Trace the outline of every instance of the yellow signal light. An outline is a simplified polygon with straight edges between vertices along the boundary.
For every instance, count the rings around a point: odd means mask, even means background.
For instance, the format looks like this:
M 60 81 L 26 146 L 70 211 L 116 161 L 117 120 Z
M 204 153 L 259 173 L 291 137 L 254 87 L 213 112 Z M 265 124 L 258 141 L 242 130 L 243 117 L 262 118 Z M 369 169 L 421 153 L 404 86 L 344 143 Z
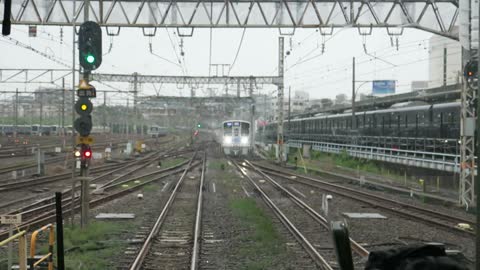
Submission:
M 80 107 L 82 111 L 86 111 L 88 108 L 89 107 L 85 104 L 82 104 Z

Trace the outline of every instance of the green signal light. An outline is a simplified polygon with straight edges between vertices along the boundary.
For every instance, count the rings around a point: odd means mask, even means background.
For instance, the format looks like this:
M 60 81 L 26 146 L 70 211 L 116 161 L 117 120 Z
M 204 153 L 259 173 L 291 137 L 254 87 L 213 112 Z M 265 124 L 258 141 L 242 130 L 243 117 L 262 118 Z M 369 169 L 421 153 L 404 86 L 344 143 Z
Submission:
M 95 57 L 93 55 L 89 54 L 86 56 L 86 61 L 90 64 L 94 63 L 95 59 Z
M 201 126 L 201 124 L 197 124 L 197 127 L 200 128 Z

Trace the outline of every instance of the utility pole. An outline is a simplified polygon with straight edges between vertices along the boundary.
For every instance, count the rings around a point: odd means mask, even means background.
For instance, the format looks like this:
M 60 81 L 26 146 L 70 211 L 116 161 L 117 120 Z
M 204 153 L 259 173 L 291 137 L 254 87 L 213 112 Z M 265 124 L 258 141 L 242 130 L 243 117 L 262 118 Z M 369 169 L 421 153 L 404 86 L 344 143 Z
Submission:
M 356 126 L 355 109 L 356 92 L 355 94 L 355 57 L 353 57 L 352 64 L 352 117 L 351 122 L 352 128 L 353 130 Z
M 76 64 L 76 35 L 75 31 L 76 19 L 76 0 L 73 0 L 72 21 L 72 91 L 71 95 L 72 123 L 72 152 L 73 152 L 76 147 L 75 128 L 74 129 L 75 115 L 75 90 L 76 72 L 75 68 Z M 73 158 L 72 175 L 72 180 L 74 184 L 75 182 L 76 160 Z M 74 214 L 72 211 L 71 216 L 71 221 L 73 225 Z M 73 202 L 72 205 L 73 207 Z
M 104 91 L 104 99 L 103 104 L 104 108 L 103 113 L 103 131 L 105 134 L 106 126 L 106 112 L 107 108 L 106 107 L 107 91 Z
M 287 139 L 289 135 L 290 137 L 290 132 L 291 128 L 290 124 L 291 112 L 291 86 L 289 86 L 289 90 L 288 94 L 289 92 L 288 103 L 288 122 L 287 135 L 288 133 L 287 137 Z
M 134 75 L 134 81 L 133 85 L 134 89 L 133 88 L 134 93 L 133 108 L 134 119 L 133 128 L 133 133 L 136 134 L 137 132 L 137 126 L 136 124 L 138 120 L 137 117 L 137 103 L 138 85 L 138 73 L 136 72 L 132 75 Z
M 62 78 L 62 110 L 61 119 L 62 135 L 66 134 L 65 133 L 65 78 Z
M 443 54 L 443 87 L 446 88 L 447 84 L 447 47 L 444 47 Z
M 125 120 L 126 118 L 125 134 L 128 141 L 129 135 L 129 119 L 128 121 L 129 115 L 129 98 L 127 98 L 127 102 L 126 115 Z
M 284 116 L 283 112 L 284 94 L 284 38 L 279 36 L 279 52 L 278 75 L 281 79 L 281 81 L 278 85 L 278 119 L 277 134 L 278 154 L 278 158 L 281 164 L 283 164 L 284 158 L 283 148 L 284 138 L 284 130 L 283 126 Z
M 252 98 L 253 98 L 253 76 L 250 76 L 249 81 L 249 97 Z
M 477 172 L 475 179 L 476 183 L 475 188 L 475 194 L 476 200 L 474 201 L 476 206 L 476 244 L 475 269 L 480 270 L 480 173 Z M 477 115 L 476 119 L 477 121 L 476 125 L 477 133 L 476 131 L 477 139 L 477 143 L 476 152 L 474 156 L 477 156 L 477 171 L 480 166 L 480 162 L 478 158 L 480 153 L 479 154 L 480 132 L 478 129 L 480 128 L 480 102 L 478 102 L 480 98 L 480 72 L 476 72 L 478 73 L 477 86 L 477 108 L 476 107 Z M 480 39 L 478 40 L 477 59 L 477 68 L 480 61 Z M 478 20 L 479 25 L 478 26 L 478 35 L 480 35 L 480 20 Z
M 15 113 L 14 115 L 15 121 L 14 138 L 16 139 L 18 131 L 18 102 L 19 104 L 18 95 L 18 88 L 16 88 L 15 97 Z
M 39 93 L 40 97 L 40 110 L 39 127 L 39 134 L 40 136 L 42 132 L 43 120 L 43 93 L 41 92 Z

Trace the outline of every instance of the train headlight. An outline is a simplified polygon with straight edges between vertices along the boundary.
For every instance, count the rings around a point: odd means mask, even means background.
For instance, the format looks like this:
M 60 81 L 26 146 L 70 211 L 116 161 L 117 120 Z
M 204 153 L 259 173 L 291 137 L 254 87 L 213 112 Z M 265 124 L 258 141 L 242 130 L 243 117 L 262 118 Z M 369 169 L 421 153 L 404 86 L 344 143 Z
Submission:
M 225 138 L 224 136 L 223 142 L 226 144 L 231 144 L 232 142 L 232 137 L 228 136 L 226 136 Z
M 247 137 L 242 137 L 241 139 L 241 143 L 244 144 L 248 144 L 249 142 L 249 138 Z

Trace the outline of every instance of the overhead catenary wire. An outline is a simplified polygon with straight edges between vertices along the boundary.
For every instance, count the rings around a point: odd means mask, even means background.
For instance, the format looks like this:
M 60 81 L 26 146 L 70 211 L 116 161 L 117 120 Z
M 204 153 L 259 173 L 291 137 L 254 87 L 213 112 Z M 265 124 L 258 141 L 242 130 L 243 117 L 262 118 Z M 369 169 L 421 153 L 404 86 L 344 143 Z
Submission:
M 231 71 L 235 65 L 236 62 L 240 52 L 243 42 L 246 31 L 246 28 L 244 28 L 242 34 L 239 44 L 237 49 L 236 54 L 228 72 L 228 76 L 229 76 Z
M 427 61 L 432 59 L 436 59 L 443 58 L 443 55 L 436 57 L 429 57 L 415 60 L 410 62 L 398 64 L 397 67 L 403 67 L 422 62 Z M 343 77 L 338 78 L 324 82 L 321 83 L 321 86 L 324 87 L 329 85 L 333 85 L 337 84 L 342 83 L 345 81 L 341 79 L 348 79 L 350 76 L 349 72 L 348 75 Z M 357 76 L 363 76 L 371 74 L 377 72 L 385 70 L 391 69 L 391 67 L 386 67 L 388 68 L 384 68 L 368 72 L 357 74 Z M 310 80 L 310 84 L 307 85 L 318 85 L 318 81 Z M 456 52 L 447 54 L 448 55 L 457 55 L 461 53 L 462 52 Z

